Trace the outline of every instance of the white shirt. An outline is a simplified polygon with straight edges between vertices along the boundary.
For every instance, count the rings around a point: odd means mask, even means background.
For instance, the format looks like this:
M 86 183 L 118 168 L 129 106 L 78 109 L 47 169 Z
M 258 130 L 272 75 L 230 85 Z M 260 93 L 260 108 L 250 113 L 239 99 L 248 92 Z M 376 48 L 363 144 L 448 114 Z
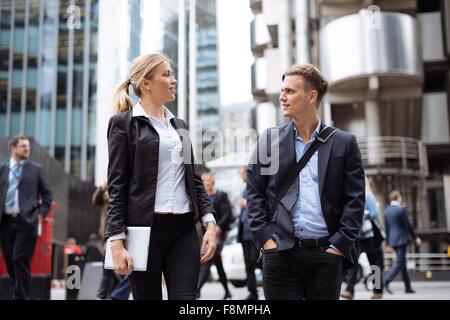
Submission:
M 390 204 L 391 205 L 401 206 L 401 203 L 398 201 L 391 201 Z
M 186 191 L 185 178 L 185 167 L 183 161 L 183 146 L 180 137 L 170 121 L 174 116 L 168 108 L 164 107 L 165 117 L 168 125 L 166 126 L 154 117 L 147 114 L 139 102 L 133 106 L 132 117 L 143 116 L 148 118 L 159 135 L 159 148 L 158 171 L 154 213 L 161 213 L 184 214 L 192 211 L 192 205 Z M 202 217 L 202 224 L 215 220 L 212 213 L 208 213 Z M 125 233 L 110 237 L 110 240 L 125 239 Z
M 19 194 L 18 187 L 15 192 L 15 202 L 13 206 L 9 207 L 5 207 L 5 211 L 3 211 L 7 214 L 16 214 L 20 213 L 19 198 Z M 10 169 L 9 173 L 9 183 L 13 177 L 13 171 L 14 167 L 18 164 L 11 156 L 10 160 L 9 169 Z M 23 173 L 23 165 L 25 161 L 26 160 L 19 161 L 19 162 L 22 166 L 22 175 Z M 10 185 L 9 184 L 8 182 L 8 186 Z

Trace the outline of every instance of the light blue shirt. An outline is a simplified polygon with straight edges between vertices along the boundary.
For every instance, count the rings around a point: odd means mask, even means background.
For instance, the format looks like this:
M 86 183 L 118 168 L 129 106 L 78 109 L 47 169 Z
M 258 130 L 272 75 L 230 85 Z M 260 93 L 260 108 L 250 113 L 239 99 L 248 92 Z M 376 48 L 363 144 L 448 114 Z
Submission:
M 9 207 L 5 207 L 4 212 L 7 214 L 16 214 L 20 213 L 19 198 L 19 189 L 18 187 L 15 191 L 15 202 L 13 206 Z M 22 166 L 22 170 L 25 162 L 25 160 L 24 160 L 17 162 L 11 157 L 10 159 L 9 166 L 9 182 L 10 184 L 13 178 L 13 171 L 16 166 L 20 164 Z
M 320 199 L 318 175 L 318 151 L 316 151 L 310 159 L 299 175 L 299 195 L 296 203 L 292 211 L 291 216 L 293 223 L 295 236 L 302 239 L 313 238 L 321 238 L 329 235 L 327 226 L 323 216 Z M 320 128 L 321 122 L 320 120 L 310 140 L 305 143 L 298 135 L 294 126 L 296 159 L 299 161 L 305 152 L 311 145 L 318 135 Z

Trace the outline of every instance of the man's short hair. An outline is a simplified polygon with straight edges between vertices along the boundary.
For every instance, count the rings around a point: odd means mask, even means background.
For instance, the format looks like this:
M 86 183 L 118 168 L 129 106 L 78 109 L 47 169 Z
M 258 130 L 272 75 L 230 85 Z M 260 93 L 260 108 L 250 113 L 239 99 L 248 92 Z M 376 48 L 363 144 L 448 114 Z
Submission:
M 400 199 L 401 198 L 401 194 L 398 190 L 394 190 L 390 193 L 389 197 L 391 202 L 392 201 L 396 201 Z
M 285 77 L 295 75 L 302 76 L 308 86 L 308 89 L 312 90 L 312 89 L 316 90 L 318 94 L 317 99 L 317 106 L 319 106 L 324 96 L 327 92 L 328 88 L 328 83 L 317 68 L 313 65 L 308 63 L 306 64 L 295 64 L 285 71 L 282 77 L 282 81 L 284 81 Z
M 216 181 L 214 176 L 213 174 L 209 172 L 206 172 L 201 175 L 201 179 L 208 178 L 212 179 L 213 183 L 215 183 L 215 181 Z
M 19 135 L 14 137 L 9 140 L 9 150 L 13 149 L 11 148 L 13 147 L 17 147 L 18 144 L 20 140 L 29 140 L 29 138 L 25 136 L 21 135 Z

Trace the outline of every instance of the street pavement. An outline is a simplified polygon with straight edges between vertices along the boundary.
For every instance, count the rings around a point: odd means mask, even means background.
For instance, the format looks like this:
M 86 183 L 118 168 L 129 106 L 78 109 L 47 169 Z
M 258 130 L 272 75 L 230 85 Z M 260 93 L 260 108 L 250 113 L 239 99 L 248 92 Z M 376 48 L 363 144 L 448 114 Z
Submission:
M 414 294 L 405 294 L 403 282 L 395 281 L 390 284 L 390 288 L 394 294 L 388 294 L 386 291 L 382 300 L 450 300 L 450 281 L 418 281 L 412 283 L 413 288 L 417 292 Z M 215 281 L 213 282 L 209 282 L 204 285 L 201 292 L 200 300 L 221 300 L 224 295 L 224 290 L 222 286 L 219 282 Z M 371 298 L 372 293 L 366 290 L 362 284 L 357 284 L 355 288 L 355 300 L 367 300 Z M 233 300 L 244 300 L 248 294 L 247 288 L 236 288 L 229 284 L 229 286 Z M 65 289 L 55 288 L 51 292 L 51 300 L 65 300 Z M 259 296 L 262 300 L 264 296 L 262 287 L 258 287 Z M 166 290 L 163 287 L 163 299 L 167 298 Z

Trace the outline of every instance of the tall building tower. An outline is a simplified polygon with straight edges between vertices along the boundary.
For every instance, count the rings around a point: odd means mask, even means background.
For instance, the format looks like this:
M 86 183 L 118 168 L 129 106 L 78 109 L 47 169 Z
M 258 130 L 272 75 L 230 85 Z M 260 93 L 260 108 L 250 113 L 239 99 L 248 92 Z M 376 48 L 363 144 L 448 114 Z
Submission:
M 196 158 L 200 160 L 202 151 L 211 141 L 202 141 L 202 136 L 207 129 L 219 129 L 219 66 L 217 20 L 217 7 L 216 0 L 170 0 L 166 1 L 155 0 L 151 1 L 153 10 L 159 10 L 158 30 L 162 30 L 154 47 L 156 51 L 161 51 L 171 59 L 175 75 L 178 81 L 177 99 L 167 105 L 177 116 L 187 121 L 189 125 L 192 139 L 196 153 Z
M 61 163 L 66 172 L 87 180 L 93 179 L 95 151 L 94 129 L 95 125 L 97 50 L 96 42 L 98 34 L 98 0 L 1 0 L 0 8 L 0 137 L 10 137 L 21 133 L 33 138 Z
M 196 9 L 197 7 L 196 18 L 197 25 L 196 42 L 196 60 L 197 120 L 198 126 L 197 135 L 202 135 L 208 130 L 220 129 L 219 118 L 219 111 L 220 107 L 219 96 L 219 69 L 217 15 L 217 5 L 216 1 L 204 0 L 197 0 Z M 202 150 L 208 146 L 211 141 L 206 140 L 201 143 L 198 137 L 197 150 Z
M 99 24 L 98 47 L 99 57 L 97 66 L 98 72 L 96 77 L 97 93 L 95 138 L 96 144 L 95 171 L 95 182 L 98 186 L 106 179 L 107 175 L 108 154 L 107 143 L 107 125 L 113 111 L 113 97 L 116 87 L 123 81 L 127 80 L 130 64 L 132 60 L 141 54 L 142 32 L 142 0 L 99 0 Z

